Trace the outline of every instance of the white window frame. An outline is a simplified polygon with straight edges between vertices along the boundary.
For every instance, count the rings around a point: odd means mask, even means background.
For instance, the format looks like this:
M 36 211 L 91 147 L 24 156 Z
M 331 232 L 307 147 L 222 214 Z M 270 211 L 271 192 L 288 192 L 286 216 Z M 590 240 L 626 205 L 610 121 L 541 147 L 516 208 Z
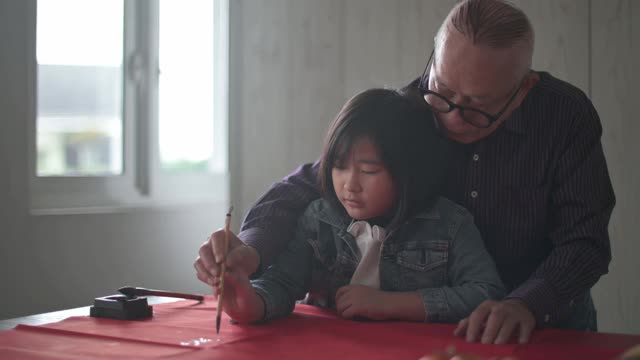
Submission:
M 161 169 L 159 153 L 158 120 L 158 56 L 159 0 L 124 0 L 123 119 L 123 174 L 112 176 L 65 176 L 37 177 L 37 85 L 36 26 L 37 0 L 30 0 L 31 16 L 28 24 L 31 43 L 28 47 L 29 75 L 29 165 L 31 184 L 31 211 L 36 214 L 77 213 L 88 213 L 117 210 L 121 208 L 148 207 L 197 203 L 228 203 L 229 185 L 228 154 L 228 132 L 229 9 L 228 0 L 214 0 L 215 37 L 214 52 L 214 73 L 217 80 L 214 90 L 214 158 L 211 160 L 219 171 L 206 173 L 172 173 Z

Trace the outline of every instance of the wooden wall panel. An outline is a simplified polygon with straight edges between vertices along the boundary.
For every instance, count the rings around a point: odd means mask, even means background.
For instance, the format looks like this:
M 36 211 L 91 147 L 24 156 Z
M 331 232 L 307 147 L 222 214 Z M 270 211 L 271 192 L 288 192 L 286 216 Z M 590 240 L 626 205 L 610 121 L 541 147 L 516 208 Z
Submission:
M 231 58 L 230 62 L 239 67 L 239 71 L 232 73 L 238 77 L 229 79 L 238 88 L 239 104 L 231 103 L 230 126 L 238 129 L 239 139 L 230 139 L 230 148 L 240 150 L 240 156 L 235 163 L 230 163 L 231 171 L 239 170 L 240 174 L 236 183 L 242 191 L 242 204 L 246 198 L 255 199 L 260 191 L 264 191 L 265 184 L 259 180 L 264 177 L 274 180 L 285 170 L 282 158 L 287 150 L 286 142 L 282 141 L 287 133 L 289 97 L 287 71 L 290 67 L 291 61 L 288 44 L 291 31 L 289 25 L 289 8 L 292 1 L 286 0 L 254 0 L 250 1 L 231 1 L 231 21 L 238 21 L 242 26 L 233 46 L 238 46 L 241 57 L 235 59 Z M 232 197 L 231 202 L 237 205 L 237 199 Z M 232 31 L 238 29 L 232 25 Z
M 603 331 L 640 333 L 640 290 L 637 279 L 640 269 L 638 258 L 640 247 L 638 226 L 640 219 L 640 141 L 640 124 L 637 107 L 640 92 L 637 87 L 640 82 L 638 66 L 640 62 L 640 29 L 637 25 L 640 18 L 640 2 L 633 0 L 591 0 L 592 72 L 592 97 L 603 124 L 603 143 L 617 200 L 610 226 L 613 259 L 610 268 L 610 273 L 601 280 L 594 289 L 596 303 L 598 307 L 600 328 Z
M 435 33 L 454 1 L 418 1 L 354 0 L 346 0 L 345 57 L 345 85 L 346 97 L 364 89 L 372 87 L 400 87 L 412 80 L 421 73 L 431 50 Z
M 559 78 L 569 82 L 588 93 L 589 81 L 589 0 L 521 0 L 515 2 L 529 17 L 536 35 L 533 65 L 533 69 L 547 71 Z
M 343 54 L 344 44 L 344 3 L 340 0 L 314 1 L 307 4 L 293 7 L 296 12 L 292 17 L 292 28 L 297 35 L 291 38 L 292 51 L 291 55 L 294 60 L 290 72 L 290 80 L 291 112 L 289 122 L 289 150 L 287 156 L 287 172 L 298 164 L 314 161 L 319 155 L 322 143 L 330 123 L 344 102 L 341 90 L 344 82 Z
M 313 161 L 318 155 L 321 143 L 329 123 L 342 101 L 342 68 L 341 63 L 342 41 L 342 1 L 251 0 L 231 2 L 232 38 L 236 40 L 232 45 L 232 78 L 231 123 L 231 148 L 235 156 L 231 162 L 232 172 L 236 174 L 232 186 L 232 200 L 241 214 L 273 183 L 288 173 L 299 163 Z M 236 227 L 241 217 L 236 217 Z

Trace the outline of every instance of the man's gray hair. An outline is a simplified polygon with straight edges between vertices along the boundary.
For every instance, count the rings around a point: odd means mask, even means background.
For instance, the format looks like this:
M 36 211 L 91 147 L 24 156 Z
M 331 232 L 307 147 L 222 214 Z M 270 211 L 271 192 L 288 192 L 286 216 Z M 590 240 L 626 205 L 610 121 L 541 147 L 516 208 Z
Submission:
M 452 26 L 476 45 L 486 45 L 492 48 L 509 48 L 520 42 L 524 42 L 533 48 L 534 34 L 530 21 L 524 12 L 509 2 L 501 0 L 463 0 L 453 8 L 440 28 L 436 40 L 440 37 L 442 31 L 448 26 Z

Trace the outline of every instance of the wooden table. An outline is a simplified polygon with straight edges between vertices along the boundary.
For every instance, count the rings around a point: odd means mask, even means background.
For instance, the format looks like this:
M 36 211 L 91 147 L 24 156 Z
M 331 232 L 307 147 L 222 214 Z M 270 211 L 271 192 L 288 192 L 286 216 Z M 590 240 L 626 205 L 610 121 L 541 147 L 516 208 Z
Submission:
M 215 300 L 207 296 L 204 302 L 184 301 L 154 305 L 154 318 L 137 321 L 127 321 L 86 317 L 88 307 L 4 321 L 3 328 L 19 324 L 16 329 L 0 332 L 0 359 L 102 359 L 145 358 L 200 359 L 366 359 L 418 359 L 423 355 L 453 347 L 460 353 L 477 355 L 479 359 L 512 356 L 520 360 L 589 359 L 613 359 L 635 344 L 640 344 L 640 336 L 548 329 L 535 331 L 529 344 L 486 345 L 467 342 L 453 335 L 454 325 L 399 322 L 350 321 L 339 318 L 334 312 L 306 305 L 297 305 L 294 313 L 286 318 L 260 325 L 234 325 L 224 316 L 219 339 L 215 332 Z M 50 323 L 61 318 L 66 320 Z

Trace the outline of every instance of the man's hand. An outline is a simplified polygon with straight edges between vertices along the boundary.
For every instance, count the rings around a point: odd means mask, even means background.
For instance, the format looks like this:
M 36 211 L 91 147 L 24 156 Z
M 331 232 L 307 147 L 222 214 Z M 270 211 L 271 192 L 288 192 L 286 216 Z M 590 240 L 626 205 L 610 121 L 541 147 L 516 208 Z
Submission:
M 199 250 L 199 254 L 194 263 L 197 277 L 199 280 L 212 286 L 217 286 L 221 269 L 220 264 L 224 254 L 223 250 L 225 233 L 223 229 L 219 229 L 210 236 L 205 243 L 202 244 Z M 230 231 L 229 236 L 228 253 L 226 259 L 226 267 L 235 269 L 234 271 L 244 273 L 247 277 L 256 271 L 260 263 L 260 257 L 257 251 L 252 247 L 246 245 L 234 234 Z
M 224 291 L 222 299 L 222 309 L 232 318 L 241 323 L 248 323 L 257 321 L 263 319 L 265 310 L 264 302 L 255 291 L 251 284 L 247 275 L 241 271 L 236 271 L 231 268 L 227 268 L 225 274 Z M 214 296 L 218 297 L 220 290 L 219 286 L 214 286 Z
M 512 336 L 517 331 L 519 335 L 519 343 L 527 343 L 536 324 L 535 318 L 525 303 L 517 299 L 506 299 L 508 300 L 498 301 L 488 300 L 479 305 L 468 318 L 461 320 L 455 331 L 455 335 L 460 336 L 466 336 L 466 341 L 473 342 L 478 340 L 479 335 L 482 335 L 480 339 L 482 343 L 489 344 L 489 343 L 504 344 L 508 342 Z
M 374 320 L 382 320 L 386 319 L 385 306 L 385 292 L 363 285 L 349 285 L 339 288 L 336 294 L 336 308 L 339 315 L 344 318 L 349 319 L 356 317 L 363 317 Z

